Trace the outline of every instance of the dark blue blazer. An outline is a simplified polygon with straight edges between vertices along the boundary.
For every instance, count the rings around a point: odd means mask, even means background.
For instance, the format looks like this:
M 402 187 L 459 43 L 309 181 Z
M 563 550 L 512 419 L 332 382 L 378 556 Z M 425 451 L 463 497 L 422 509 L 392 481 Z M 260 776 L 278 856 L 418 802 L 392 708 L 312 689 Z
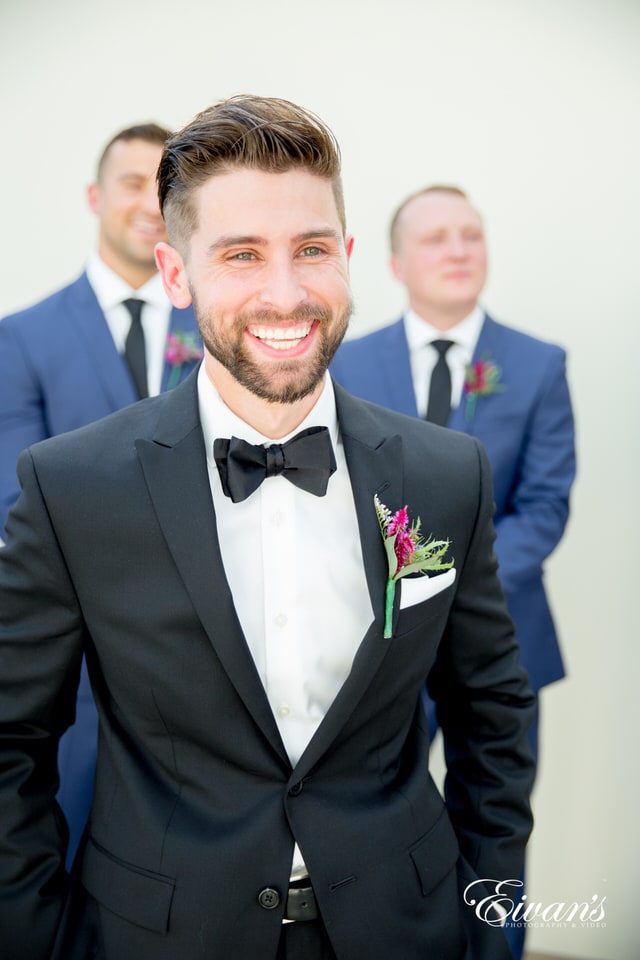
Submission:
M 465 399 L 452 412 L 447 426 L 479 438 L 487 451 L 492 470 L 496 508 L 494 520 L 497 534 L 495 549 L 499 559 L 499 572 L 521 649 L 521 657 L 534 691 L 564 676 L 564 670 L 558 640 L 543 583 L 543 563 L 557 545 L 563 533 L 569 512 L 569 495 L 575 472 L 574 428 L 563 349 L 498 323 L 486 315 L 472 361 L 488 357 L 501 368 L 502 392 L 478 398 L 473 416 L 467 419 Z M 346 341 L 340 348 L 331 367 L 334 378 L 354 395 L 406 414 L 417 416 L 408 347 L 402 320 L 356 340 Z
M 20 452 L 38 441 L 84 426 L 135 402 L 137 397 L 126 363 L 116 349 L 104 316 L 85 273 L 76 281 L 31 307 L 0 321 L 0 537 L 9 511 L 19 494 L 16 465 Z M 88 813 L 95 761 L 97 718 L 87 675 L 83 668 L 77 703 L 76 722 L 61 740 L 59 763 L 61 784 L 58 797 L 70 827 L 70 860 L 75 852 Z M 170 332 L 198 333 L 193 310 L 172 310 Z M 174 370 L 165 363 L 161 390 L 166 390 Z M 176 380 L 182 381 L 196 365 L 190 361 L 182 367 Z

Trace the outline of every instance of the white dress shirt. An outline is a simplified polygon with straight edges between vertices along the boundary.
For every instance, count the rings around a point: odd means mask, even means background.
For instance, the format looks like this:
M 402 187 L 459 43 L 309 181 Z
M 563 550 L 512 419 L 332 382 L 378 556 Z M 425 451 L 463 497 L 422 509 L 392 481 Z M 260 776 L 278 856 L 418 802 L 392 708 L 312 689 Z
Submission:
M 125 342 L 131 323 L 131 316 L 123 301 L 130 298 L 142 299 L 145 304 L 141 314 L 141 322 L 145 337 L 148 387 L 150 397 L 160 393 L 170 321 L 171 305 L 164 291 L 160 274 L 156 274 L 137 290 L 133 289 L 94 252 L 90 256 L 86 266 L 87 277 L 105 317 L 118 353 L 124 354 Z
M 265 437 L 235 415 L 221 399 L 201 365 L 198 377 L 199 409 L 206 448 L 207 462 L 223 563 L 238 616 L 292 766 L 299 760 L 349 673 L 357 649 L 373 617 L 367 586 L 352 490 L 339 431 L 332 382 L 327 375 L 322 394 L 308 416 L 291 435 L 276 441 Z M 300 431 L 313 426 L 328 426 L 338 467 L 323 498 L 299 489 L 282 476 L 268 477 L 250 497 L 236 504 L 224 495 L 213 455 L 214 439 L 234 436 L 255 444 L 282 443 Z M 296 846 L 292 877 L 306 874 L 300 853 Z
M 450 370 L 452 391 L 451 404 L 452 409 L 458 406 L 461 399 L 465 377 L 465 369 L 471 362 L 484 319 L 484 311 L 478 304 L 467 317 L 450 329 L 443 331 L 432 326 L 410 309 L 406 313 L 404 317 L 405 331 L 409 348 L 412 377 L 418 415 L 424 419 L 426 415 L 430 378 L 438 357 L 436 350 L 430 346 L 432 341 L 444 339 L 453 341 L 453 345 L 448 350 L 445 358 Z

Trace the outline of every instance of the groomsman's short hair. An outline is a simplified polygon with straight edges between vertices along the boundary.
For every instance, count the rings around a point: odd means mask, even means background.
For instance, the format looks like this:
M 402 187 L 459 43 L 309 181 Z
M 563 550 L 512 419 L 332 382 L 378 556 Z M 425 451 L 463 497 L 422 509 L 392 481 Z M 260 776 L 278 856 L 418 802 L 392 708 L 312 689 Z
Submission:
M 158 190 L 160 203 L 171 242 L 182 247 L 189 239 L 196 226 L 196 212 L 192 200 L 194 190 L 211 177 L 241 168 L 277 173 L 300 169 L 331 181 L 339 216 L 344 232 L 346 224 L 341 176 L 341 160 L 339 146 L 333 133 L 316 115 L 287 100 L 247 95 L 239 95 L 219 102 L 203 111 L 167 141 L 158 171 Z
M 443 193 L 460 197 L 470 202 L 467 194 L 462 189 L 455 185 L 435 184 L 416 191 L 407 197 L 396 210 L 392 218 L 390 225 L 390 244 L 392 252 L 397 252 L 398 246 L 398 222 L 405 208 L 414 200 L 424 195 L 432 193 Z
M 104 148 L 99 158 L 97 166 L 97 181 L 100 182 L 106 160 L 111 149 L 118 141 L 128 142 L 134 140 L 141 140 L 148 143 L 156 144 L 162 147 L 173 132 L 153 122 L 146 122 L 133 125 L 122 129 L 111 138 Z

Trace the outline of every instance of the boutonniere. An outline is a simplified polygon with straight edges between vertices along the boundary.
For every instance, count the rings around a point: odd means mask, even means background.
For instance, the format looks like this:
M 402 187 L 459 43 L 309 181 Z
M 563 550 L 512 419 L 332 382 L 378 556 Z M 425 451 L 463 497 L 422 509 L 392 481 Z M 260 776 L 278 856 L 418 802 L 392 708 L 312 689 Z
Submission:
M 193 333 L 185 333 L 178 331 L 174 333 L 169 333 L 166 341 L 165 358 L 166 362 L 172 367 L 167 388 L 171 389 L 178 384 L 183 364 L 202 359 L 203 353 L 197 336 Z
M 481 359 L 477 360 L 474 364 L 467 365 L 465 369 L 464 393 L 466 397 L 466 405 L 465 414 L 467 421 L 473 418 L 478 397 L 489 396 L 505 390 L 504 386 L 500 383 L 501 375 L 501 369 L 486 355 Z
M 402 577 L 412 573 L 432 571 L 442 571 L 452 568 L 454 561 L 442 561 L 450 545 L 450 540 L 435 540 L 430 537 L 424 542 L 419 535 L 421 523 L 420 518 L 409 525 L 408 510 L 406 506 L 393 514 L 375 495 L 374 502 L 377 516 L 387 556 L 389 571 L 385 594 L 385 612 L 384 639 L 392 638 L 392 615 L 396 581 Z

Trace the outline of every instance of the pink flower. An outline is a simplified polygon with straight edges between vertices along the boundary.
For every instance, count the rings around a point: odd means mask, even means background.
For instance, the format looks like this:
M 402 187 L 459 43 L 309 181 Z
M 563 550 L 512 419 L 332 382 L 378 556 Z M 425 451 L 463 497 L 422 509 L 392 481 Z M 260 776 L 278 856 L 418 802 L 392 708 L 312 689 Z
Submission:
M 415 551 L 415 543 L 410 533 L 405 530 L 398 530 L 394 547 L 398 565 L 398 569 L 402 569 L 407 563 L 411 562 Z
M 420 518 L 409 526 L 408 506 L 403 507 L 393 514 L 379 499 L 376 493 L 374 497 L 374 505 L 388 561 L 388 577 L 385 589 L 385 601 L 384 638 L 391 638 L 394 597 L 397 579 L 413 573 L 438 572 L 450 569 L 453 565 L 453 560 L 447 562 L 443 559 L 450 545 L 449 539 L 437 541 L 430 537 L 424 542 L 420 536 Z
M 466 366 L 466 374 L 464 384 L 464 393 L 466 397 L 466 419 L 471 420 L 474 414 L 477 401 L 479 397 L 487 397 L 504 390 L 504 386 L 500 383 L 501 369 L 487 356 L 483 359 L 479 359 L 474 364 Z
M 189 362 L 198 361 L 202 358 L 203 353 L 196 335 L 192 333 L 185 334 L 180 332 L 169 333 L 166 340 L 165 357 L 166 362 L 173 368 L 169 380 L 168 389 L 172 389 L 178 383 L 183 365 Z
M 396 512 L 391 518 L 388 523 L 386 530 L 388 536 L 392 536 L 399 531 L 405 531 L 408 525 L 409 520 L 408 516 L 407 505 Z

